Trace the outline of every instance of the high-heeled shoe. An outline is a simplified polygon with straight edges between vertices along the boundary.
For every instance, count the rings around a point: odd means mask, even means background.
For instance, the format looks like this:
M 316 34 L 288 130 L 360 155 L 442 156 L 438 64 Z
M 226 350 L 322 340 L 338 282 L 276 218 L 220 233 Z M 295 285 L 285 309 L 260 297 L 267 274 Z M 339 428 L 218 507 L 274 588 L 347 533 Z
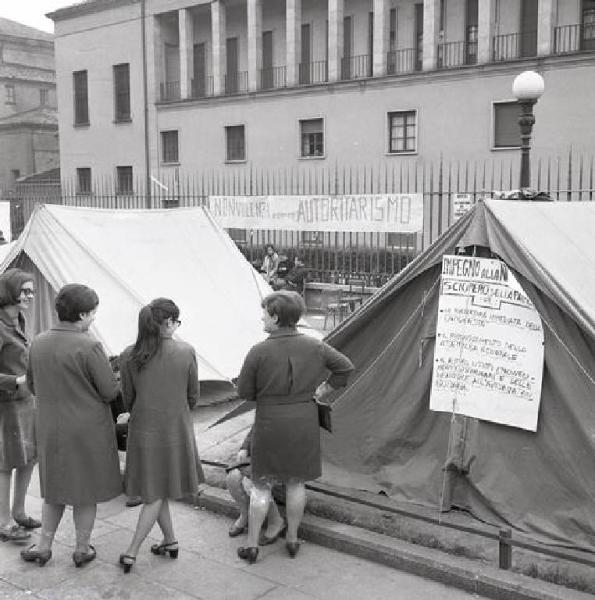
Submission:
M 177 559 L 178 557 L 179 550 L 177 541 L 173 541 L 173 542 L 161 544 L 155 544 L 151 546 L 150 550 L 153 554 L 163 556 L 168 553 L 171 559 Z
M 247 531 L 247 525 L 243 525 L 239 526 L 234 523 L 230 527 L 228 531 L 228 533 L 229 537 L 233 538 L 238 536 L 242 534 Z
M 257 547 L 240 547 L 237 549 L 237 553 L 240 559 L 247 560 L 248 564 L 252 564 L 256 562 L 258 556 L 259 550 Z
M 264 532 L 260 534 L 259 541 L 259 545 L 262 546 L 270 545 L 276 542 L 280 537 L 284 537 L 286 533 L 287 528 L 287 524 L 282 524 L 281 528 L 277 532 L 277 533 L 272 536 L 267 536 Z
M 95 548 L 91 545 L 89 545 L 89 551 L 85 552 L 75 551 L 72 555 L 72 559 L 75 565 L 75 567 L 79 568 L 83 565 L 94 560 L 97 555 Z
M 124 554 L 121 554 L 119 558 L 119 563 L 122 567 L 125 574 L 129 573 L 132 567 L 136 561 L 136 557 Z
M 21 557 L 24 561 L 29 562 L 36 562 L 41 568 L 51 559 L 52 553 L 51 549 L 45 550 L 39 550 L 36 545 L 31 545 L 30 547 L 21 551 Z
M 295 558 L 298 552 L 300 547 L 300 543 L 296 541 L 297 542 L 286 542 L 286 548 L 288 553 L 291 558 Z

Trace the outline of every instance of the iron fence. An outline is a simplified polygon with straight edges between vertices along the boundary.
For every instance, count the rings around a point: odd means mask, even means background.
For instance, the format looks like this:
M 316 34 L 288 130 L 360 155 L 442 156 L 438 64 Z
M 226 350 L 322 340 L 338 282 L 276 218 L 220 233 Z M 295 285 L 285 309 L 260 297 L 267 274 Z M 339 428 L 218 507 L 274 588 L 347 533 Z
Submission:
M 93 181 L 90 193 L 80 193 L 75 182 L 20 184 L 7 196 L 11 201 L 11 221 L 13 238 L 21 232 L 36 204 L 45 203 L 114 209 L 187 207 L 207 205 L 209 196 L 282 196 L 286 195 L 347 196 L 365 194 L 421 194 L 423 201 L 423 229 L 417 233 L 298 231 L 259 229 L 228 229 L 229 234 L 247 259 L 253 262 L 262 258 L 265 243 L 272 243 L 280 253 L 290 258 L 297 253 L 303 255 L 313 280 L 342 283 L 348 283 L 350 278 L 365 279 L 368 285 L 380 285 L 400 270 L 441 235 L 455 220 L 453 198 L 462 196 L 471 205 L 495 190 L 518 189 L 519 160 L 513 160 L 417 162 L 350 166 L 300 166 L 283 169 L 255 168 L 248 165 L 230 165 L 223 170 L 155 177 L 149 196 L 141 179 L 134 180 L 130 193 L 116 193 L 116 182 L 106 178 Z M 593 156 L 578 156 L 571 152 L 565 157 L 535 158 L 532 167 L 534 187 L 549 194 L 554 201 L 593 201 L 595 197 L 595 161 Z
M 503 61 L 514 59 L 533 57 L 537 56 L 537 31 L 532 31 L 528 32 L 523 32 L 506 34 L 494 36 L 492 40 L 492 58 L 494 62 Z
M 417 53 L 416 48 L 407 48 L 393 51 L 387 53 L 387 74 L 394 75 L 412 72 L 419 69 L 416 61 Z

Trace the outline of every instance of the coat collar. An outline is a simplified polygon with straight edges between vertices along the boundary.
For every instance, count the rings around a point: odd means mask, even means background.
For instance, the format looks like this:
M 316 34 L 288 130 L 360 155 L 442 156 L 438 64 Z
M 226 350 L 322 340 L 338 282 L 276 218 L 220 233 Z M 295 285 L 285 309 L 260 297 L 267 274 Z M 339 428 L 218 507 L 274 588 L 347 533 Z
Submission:
M 8 312 L 4 307 L 0 307 L 0 321 L 12 329 L 22 338 L 27 342 L 27 337 L 25 333 L 25 320 L 24 316 L 21 311 L 18 312 L 16 318 L 11 316 Z
M 291 327 L 282 327 L 274 331 L 269 334 L 269 338 L 273 338 L 293 336 L 304 335 L 300 332 L 296 330 L 298 329 Z
M 59 321 L 56 325 L 51 328 L 52 330 L 69 331 L 83 333 L 77 326 L 75 323 L 68 321 Z

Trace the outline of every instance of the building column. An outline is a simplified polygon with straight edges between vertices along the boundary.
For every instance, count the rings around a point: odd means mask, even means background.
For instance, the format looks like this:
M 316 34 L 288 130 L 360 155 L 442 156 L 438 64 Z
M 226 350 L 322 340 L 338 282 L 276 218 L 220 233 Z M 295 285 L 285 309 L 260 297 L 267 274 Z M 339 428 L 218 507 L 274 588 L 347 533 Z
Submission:
M 343 31 L 344 9 L 344 0 L 328 0 L 328 80 L 330 82 L 341 80 L 341 62 L 343 50 Z
M 262 66 L 262 0 L 248 0 L 247 7 L 247 24 L 248 46 L 248 90 L 255 91 L 259 89 L 259 71 Z
M 492 62 L 492 40 L 494 36 L 495 26 L 495 4 L 494 0 L 482 0 L 478 5 L 478 63 L 481 64 Z
M 389 4 L 388 0 L 374 0 L 373 9 L 374 20 L 373 24 L 373 74 L 375 77 L 387 75 L 387 62 L 390 10 Z
M 193 54 L 194 34 L 193 19 L 189 9 L 179 9 L 178 14 L 179 42 L 180 76 L 180 95 L 181 99 L 191 98 L 192 94 L 191 79 L 193 75 Z
M 440 24 L 440 0 L 424 0 L 423 5 L 423 64 L 422 66 L 423 70 L 434 70 L 437 66 L 437 43 Z
M 556 2 L 555 0 L 538 0 L 538 21 L 537 44 L 537 54 L 540 56 L 546 56 L 551 55 L 553 51 Z
M 296 86 L 299 82 L 299 65 L 301 57 L 301 40 L 302 0 L 286 0 L 286 86 L 291 87 Z
M 222 0 L 215 0 L 211 5 L 212 43 L 212 62 L 213 90 L 214 95 L 221 95 L 225 89 L 225 85 L 224 78 L 226 74 L 226 8 Z

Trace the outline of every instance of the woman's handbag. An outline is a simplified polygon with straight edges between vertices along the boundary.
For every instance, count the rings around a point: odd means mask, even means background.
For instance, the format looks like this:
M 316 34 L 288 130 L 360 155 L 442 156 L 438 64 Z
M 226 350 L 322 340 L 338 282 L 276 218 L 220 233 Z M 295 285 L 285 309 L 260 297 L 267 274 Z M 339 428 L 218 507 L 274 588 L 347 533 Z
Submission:
M 319 426 L 323 428 L 332 433 L 331 411 L 332 409 L 330 404 L 313 399 L 317 406 Z

